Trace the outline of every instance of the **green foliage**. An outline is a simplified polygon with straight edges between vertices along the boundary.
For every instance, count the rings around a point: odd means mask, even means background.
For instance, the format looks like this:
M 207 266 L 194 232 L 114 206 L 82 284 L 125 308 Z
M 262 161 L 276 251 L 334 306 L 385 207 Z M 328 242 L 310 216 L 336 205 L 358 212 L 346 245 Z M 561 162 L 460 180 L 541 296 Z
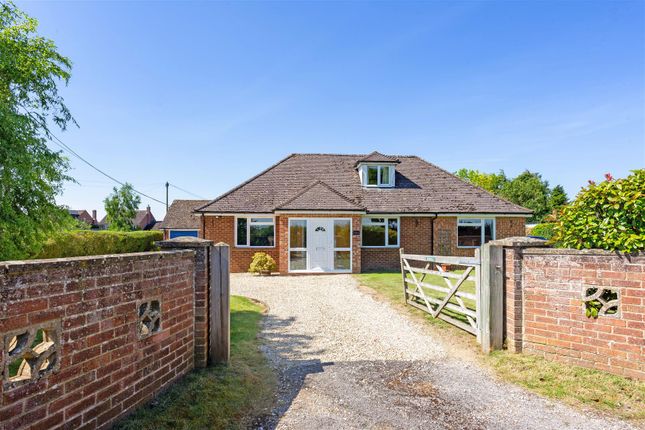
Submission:
M 497 174 L 492 173 L 492 174 L 481 172 L 477 170 L 463 168 L 454 173 L 456 176 L 497 195 L 508 180 L 503 171 L 501 171 Z
M 249 272 L 254 273 L 267 273 L 274 272 L 277 268 L 276 262 L 271 256 L 266 253 L 262 252 L 256 252 L 253 257 L 249 268 Z
M 580 192 L 572 203 L 562 208 L 556 225 L 554 239 L 558 246 L 579 249 L 597 248 L 624 252 L 629 253 L 645 250 L 645 169 L 633 170 L 627 178 L 616 180 L 607 175 L 607 180 L 597 184 L 592 182 Z
M 67 257 L 124 253 L 152 251 L 157 249 L 155 242 L 163 239 L 163 233 L 159 231 L 139 231 L 131 232 L 97 231 L 79 230 L 58 233 L 46 241 L 42 249 L 34 258 L 62 258 Z
M 135 229 L 133 222 L 138 208 L 141 202 L 141 198 L 134 192 L 131 184 L 127 183 L 120 188 L 114 187 L 112 192 L 104 201 L 104 203 L 110 230 L 119 231 L 130 231 Z
M 533 236 L 538 236 L 543 237 L 548 240 L 552 238 L 554 234 L 555 223 L 543 223 L 537 225 L 531 229 L 530 234 Z
M 560 208 L 568 203 L 568 197 L 564 189 L 561 185 L 556 185 L 551 191 L 549 195 L 549 208 L 552 210 L 556 209 L 556 210 Z
M 548 182 L 542 179 L 540 174 L 526 171 L 514 178 L 508 178 L 502 170 L 498 173 L 486 173 L 471 169 L 462 168 L 454 174 L 462 179 L 521 206 L 531 209 L 534 213 L 528 222 L 540 222 L 552 211 L 566 204 L 568 198 L 561 184 L 550 190 Z
M 55 196 L 61 192 L 63 183 L 71 178 L 66 175 L 68 163 L 61 153 L 50 150 L 46 143 L 52 137 L 48 126 L 49 120 L 63 131 L 69 122 L 75 123 L 58 92 L 59 83 L 67 83 L 70 77 L 71 63 L 69 59 L 59 54 L 53 41 L 37 35 L 38 22 L 23 13 L 12 2 L 2 2 L 0 8 L 0 260 L 24 258 L 38 251 L 45 239 L 53 232 L 65 227 L 68 217 L 66 211 L 55 204 Z
M 503 184 L 500 195 L 510 201 L 533 211 L 533 215 L 528 222 L 539 222 L 552 211 L 549 205 L 549 197 L 550 191 L 548 182 L 542 179 L 540 174 L 531 172 L 527 170 L 511 180 Z

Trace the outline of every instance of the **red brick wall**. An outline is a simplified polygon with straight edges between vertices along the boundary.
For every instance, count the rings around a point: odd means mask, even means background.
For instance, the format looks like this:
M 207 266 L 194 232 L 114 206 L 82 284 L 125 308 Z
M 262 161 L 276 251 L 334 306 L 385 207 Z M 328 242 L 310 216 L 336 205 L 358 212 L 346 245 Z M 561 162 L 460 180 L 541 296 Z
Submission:
M 28 381 L 14 386 L 4 378 L 0 386 L 0 429 L 41 428 L 107 428 L 117 418 L 128 413 L 193 368 L 193 307 L 194 255 L 192 251 L 163 252 L 5 263 L 0 263 L 0 333 L 2 344 L 0 348 L 0 364 L 9 362 L 6 342 L 14 331 L 50 324 L 59 327 L 60 343 L 57 369 L 35 381 Z M 142 340 L 138 335 L 138 310 L 140 302 L 158 298 L 161 306 L 161 330 Z
M 507 327 L 512 327 L 509 337 L 513 338 L 513 344 L 521 341 L 521 350 L 568 363 L 598 369 L 645 380 L 645 256 L 626 257 L 603 251 L 585 251 L 527 248 L 519 251 L 506 249 L 506 275 Z M 596 319 L 585 316 L 583 293 L 588 287 L 611 288 L 619 293 L 619 314 L 611 316 L 601 315 Z M 516 302 L 518 294 L 522 294 L 521 324 L 515 324 L 516 317 L 509 313 L 508 303 Z M 521 276 L 512 271 L 521 268 Z M 520 325 L 519 333 L 513 328 Z
M 212 241 L 215 243 L 223 242 L 231 246 L 231 272 L 235 273 L 246 272 L 248 271 L 253 255 L 257 252 L 265 252 L 275 259 L 277 265 L 280 267 L 280 255 L 278 247 L 247 248 L 235 246 L 235 216 L 204 216 L 204 238 Z M 279 228 L 275 228 L 275 243 L 278 244 L 281 236 Z M 279 217 L 276 217 L 276 225 L 279 224 Z

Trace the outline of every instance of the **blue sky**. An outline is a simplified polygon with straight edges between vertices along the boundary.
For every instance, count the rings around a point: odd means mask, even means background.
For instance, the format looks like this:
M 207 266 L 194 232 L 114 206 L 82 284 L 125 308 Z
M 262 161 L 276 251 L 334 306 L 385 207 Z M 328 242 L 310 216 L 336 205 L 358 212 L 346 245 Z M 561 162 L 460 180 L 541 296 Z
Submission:
M 607 171 L 618 177 L 645 165 L 645 2 L 535 2 L 250 2 L 228 3 L 186 2 L 18 2 L 19 7 L 40 20 L 40 33 L 55 40 L 61 52 L 74 61 L 72 79 L 62 94 L 80 126 L 57 135 L 75 150 L 112 175 L 163 201 L 166 180 L 204 198 L 213 198 L 293 152 L 304 152 L 416 154 L 451 171 L 466 167 L 515 175 L 526 169 L 539 172 L 553 184 L 563 184 L 571 196 L 590 179 L 600 180 Z M 73 208 L 97 209 L 104 214 L 102 201 L 114 184 L 72 157 L 72 174 L 81 185 L 69 184 L 58 201 Z M 164 206 L 151 201 L 153 213 L 161 220 Z M 171 187 L 170 198 L 195 198 Z

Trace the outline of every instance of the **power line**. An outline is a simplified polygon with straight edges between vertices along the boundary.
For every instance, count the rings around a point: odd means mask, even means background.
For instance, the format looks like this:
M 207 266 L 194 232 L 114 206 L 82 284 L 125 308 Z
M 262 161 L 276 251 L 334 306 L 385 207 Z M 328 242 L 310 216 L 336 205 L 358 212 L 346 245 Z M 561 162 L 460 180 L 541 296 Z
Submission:
M 97 167 L 88 161 L 80 155 L 67 145 L 55 135 L 48 130 L 48 134 L 55 140 L 54 143 L 73 154 L 74 155 L 89 166 L 101 174 L 124 187 L 125 184 Z M 166 203 L 137 190 L 133 188 L 132 189 L 134 192 L 150 199 L 161 204 L 165 205 Z M 34 117 L 28 110 L 26 113 L 33 119 L 38 121 L 39 119 Z M 47 126 L 43 124 L 44 128 Z
M 177 186 L 171 183 L 169 183 L 169 185 L 178 190 L 203 200 L 207 200 L 205 197 L 201 196 L 184 189 Z

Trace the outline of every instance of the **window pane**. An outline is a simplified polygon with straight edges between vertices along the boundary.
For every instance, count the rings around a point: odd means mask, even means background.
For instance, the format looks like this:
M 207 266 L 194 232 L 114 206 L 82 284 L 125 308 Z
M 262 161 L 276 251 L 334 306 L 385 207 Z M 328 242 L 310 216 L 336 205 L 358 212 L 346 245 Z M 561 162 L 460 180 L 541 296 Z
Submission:
M 274 225 L 255 225 L 251 224 L 250 229 L 250 246 L 273 246 L 274 242 Z
M 368 166 L 367 169 L 367 184 L 370 185 L 378 185 L 378 167 L 374 166 Z
M 486 219 L 485 222 L 484 243 L 494 239 L 493 234 L 493 226 L 494 220 L 490 219 Z
M 306 255 L 306 251 L 290 251 L 290 270 L 306 270 L 307 268 Z
M 398 219 L 389 219 L 388 222 L 388 245 L 396 246 L 398 243 Z
M 481 226 L 476 226 L 472 225 L 468 226 L 464 226 L 460 225 L 458 228 L 458 246 L 481 246 Z
M 458 220 L 459 225 L 480 225 L 481 223 L 481 219 L 477 219 L 465 218 L 463 219 L 459 219 L 459 222 Z
M 247 240 L 247 219 L 245 218 L 238 218 L 237 221 L 237 245 L 241 246 L 245 246 L 248 245 Z
M 273 219 L 271 218 L 251 218 L 251 223 L 273 223 Z
M 350 270 L 350 266 L 351 252 L 349 251 L 334 251 L 334 270 Z
M 350 220 L 334 220 L 334 248 L 350 248 L 351 231 L 350 230 Z
M 306 248 L 306 220 L 290 220 L 290 248 Z
M 385 225 L 368 225 L 362 225 L 362 246 L 385 246 Z
M 368 223 L 377 224 L 379 223 L 382 224 L 386 221 L 385 220 L 384 218 L 371 218 L 364 220 Z
M 389 185 L 390 183 L 390 167 L 388 166 L 382 166 L 381 169 L 381 179 L 380 183 L 383 185 Z

